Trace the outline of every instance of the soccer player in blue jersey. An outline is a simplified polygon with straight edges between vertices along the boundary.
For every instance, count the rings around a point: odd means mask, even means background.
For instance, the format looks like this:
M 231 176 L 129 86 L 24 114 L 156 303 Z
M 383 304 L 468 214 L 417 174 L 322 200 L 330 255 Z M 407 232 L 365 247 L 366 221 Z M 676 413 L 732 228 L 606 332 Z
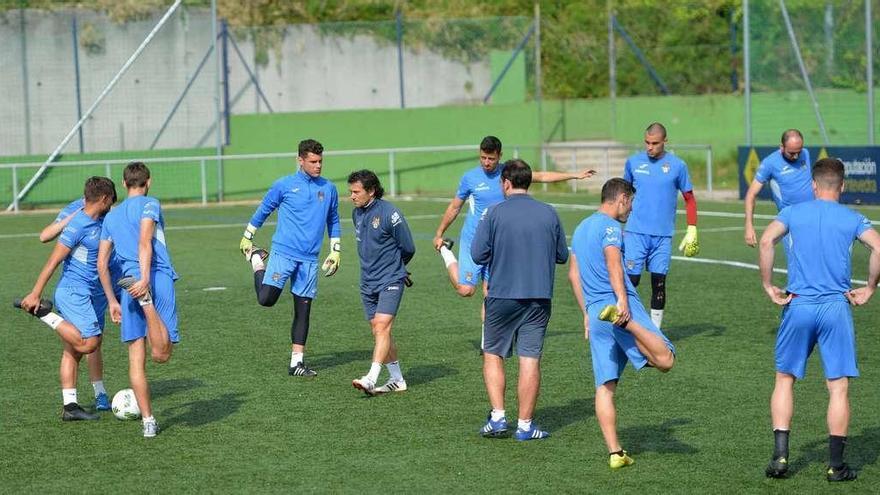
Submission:
M 744 238 L 747 245 L 754 248 L 758 244 L 753 222 L 754 208 L 757 197 L 765 183 L 769 182 L 773 200 L 779 212 L 789 205 L 814 200 L 813 194 L 809 151 L 804 148 L 804 141 L 801 132 L 796 129 L 788 129 L 782 133 L 780 149 L 763 158 L 745 195 L 745 227 Z
M 99 285 L 97 270 L 99 239 L 103 218 L 117 198 L 113 181 L 104 177 L 92 177 L 85 182 L 83 199 L 68 213 L 64 210 L 63 226 L 57 233 L 49 232 L 54 237 L 60 237 L 31 292 L 16 305 L 34 314 L 57 332 L 64 346 L 60 366 L 60 377 L 63 401 L 62 420 L 99 420 L 99 416 L 88 413 L 78 405 L 76 385 L 78 364 L 83 354 L 91 355 L 99 352 L 105 320 L 106 299 L 94 296 Z M 55 305 L 61 315 L 52 312 L 48 301 L 41 301 L 41 294 L 57 267 L 63 262 L 62 275 L 55 292 Z M 90 372 L 97 395 L 104 385 L 99 382 L 95 385 L 95 368 L 90 365 Z M 100 401 L 96 401 L 96 408 L 102 409 Z M 100 374 L 100 358 L 97 369 Z M 106 392 L 103 399 L 106 404 Z
M 315 377 L 317 372 L 306 366 L 303 360 L 309 330 L 310 310 L 317 291 L 318 258 L 325 229 L 329 232 L 330 250 L 322 266 L 325 277 L 336 273 L 340 262 L 340 225 L 338 213 L 338 196 L 335 184 L 321 176 L 324 146 L 309 138 L 299 143 L 297 160 L 299 165 L 297 172 L 277 180 L 266 194 L 247 225 L 240 243 L 240 249 L 252 266 L 256 296 L 260 305 L 270 307 L 277 302 L 288 279 L 291 280 L 290 288 L 294 301 L 294 315 L 291 327 L 291 355 L 288 373 L 292 376 Z M 257 230 L 277 208 L 278 222 L 272 239 L 271 256 L 263 249 L 254 247 L 253 238 Z M 270 260 L 266 266 L 266 256 Z
M 483 376 L 491 408 L 487 421 L 479 431 L 483 437 L 494 437 L 506 434 L 508 427 L 504 405 L 506 382 L 503 360 L 511 357 L 515 348 L 518 356 L 519 372 L 517 388 L 518 422 L 514 437 L 519 442 L 546 438 L 551 435 L 532 422 L 540 387 L 540 364 L 546 330 L 550 317 L 556 264 L 564 264 L 569 256 L 565 234 L 557 213 L 551 206 L 535 200 L 528 193 L 532 175 L 530 167 L 523 160 L 513 159 L 506 163 L 501 173 L 502 191 L 506 199 L 488 210 L 479 224 L 471 246 L 471 256 L 474 261 L 491 269 L 493 278 L 485 302 L 486 319 L 483 334 Z
M 624 271 L 624 243 L 621 223 L 626 221 L 632 211 L 635 191 L 631 183 L 617 177 L 604 183 L 601 194 L 601 204 L 597 212 L 581 222 L 572 236 L 569 278 L 575 298 L 584 316 L 584 337 L 589 340 L 596 388 L 595 407 L 597 419 L 609 452 L 609 465 L 613 470 L 633 464 L 632 459 L 622 447 L 617 436 L 614 397 L 618 382 L 627 363 L 631 362 L 637 371 L 648 365 L 666 373 L 672 368 L 675 360 L 674 347 L 652 321 L 640 300 L 633 284 Z M 610 321 L 603 319 L 602 309 L 612 306 L 617 317 Z
M 352 382 L 353 386 L 370 395 L 405 391 L 407 386 L 401 371 L 396 347 L 392 335 L 392 326 L 403 296 L 404 287 L 410 284 L 406 267 L 415 254 L 415 247 L 407 222 L 396 206 L 382 199 L 384 191 L 376 174 L 369 170 L 360 170 L 350 174 L 348 178 L 350 197 L 354 205 L 352 216 L 361 268 L 360 287 L 362 303 L 375 340 L 371 367 L 368 373 Z M 383 385 L 376 387 L 383 364 L 387 367 L 391 378 Z
M 146 372 L 146 347 L 149 342 L 153 362 L 164 363 L 170 359 L 174 344 L 179 342 L 178 319 L 174 283 L 179 277 L 174 269 L 166 243 L 164 218 L 160 203 L 155 197 L 148 196 L 151 185 L 151 173 L 143 162 L 131 162 L 122 173 L 128 195 L 127 199 L 109 213 L 104 220 L 98 262 L 98 273 L 109 304 L 111 317 L 117 322 L 121 321 L 120 339 L 129 346 L 129 379 L 142 415 L 144 438 L 152 438 L 160 431 L 152 412 L 150 393 Z M 121 266 L 123 276 L 117 284 L 125 289 L 120 300 L 116 299 L 109 272 L 110 253 L 113 252 Z
M 103 359 L 101 345 L 99 345 L 96 350 L 86 356 L 90 379 L 95 395 L 95 409 L 101 411 L 110 410 L 110 402 L 103 381 Z M 53 222 L 48 225 L 41 231 L 39 238 L 42 243 L 47 243 L 54 240 L 59 236 L 69 223 L 85 206 L 85 198 L 79 198 L 70 203 L 60 211 Z M 97 284 L 92 295 L 93 302 L 96 312 L 104 314 L 107 307 L 107 301 L 102 287 Z M 119 278 L 119 267 L 112 257 L 110 267 L 114 284 Z
M 812 188 L 816 199 L 785 207 L 764 231 L 759 244 L 759 263 L 763 287 L 771 301 L 783 307 L 775 348 L 776 377 L 771 402 L 771 414 L 775 440 L 774 452 L 766 471 L 768 477 L 786 477 L 789 464 L 789 435 L 794 403 L 793 388 L 795 381 L 805 376 L 807 359 L 818 344 L 829 394 L 827 421 L 829 432 L 829 466 L 826 472 L 828 481 L 848 481 L 856 478 L 856 473 L 843 460 L 850 415 L 848 396 L 849 378 L 859 376 L 853 320 L 850 305 L 858 306 L 866 304 L 875 292 L 880 278 L 880 235 L 863 215 L 837 203 L 844 188 L 844 164 L 837 158 L 825 158 L 817 161 L 812 168 Z M 865 287 L 851 289 L 851 249 L 854 240 L 858 240 L 870 250 L 867 283 Z M 789 244 L 787 256 L 788 281 L 785 291 L 772 284 L 775 244 L 784 238 Z
M 500 161 L 502 156 L 502 143 L 496 136 L 486 136 L 480 144 L 479 158 L 480 166 L 467 171 L 462 177 L 456 194 L 449 204 L 436 231 L 433 244 L 440 254 L 445 264 L 450 282 L 458 294 L 463 297 L 470 297 L 475 293 L 477 285 L 482 281 L 482 290 L 484 297 L 487 295 L 489 274 L 485 267 L 474 262 L 470 254 L 470 247 L 479 222 L 487 208 L 504 200 L 500 177 L 504 166 Z M 545 182 L 550 183 L 578 179 L 587 179 L 596 173 L 592 170 L 586 170 L 576 173 L 549 171 L 532 171 L 532 182 Z M 458 260 L 452 252 L 453 240 L 443 237 L 447 229 L 452 225 L 466 202 L 468 203 L 467 215 L 460 234 Z
M 634 200 L 631 214 L 625 228 L 625 263 L 627 274 L 634 286 L 639 285 L 642 272 L 646 267 L 651 276 L 651 319 L 657 328 L 661 327 L 666 300 L 666 278 L 670 264 L 676 213 L 677 193 L 681 192 L 685 202 L 687 217 L 687 231 L 679 246 L 686 256 L 695 256 L 699 251 L 697 232 L 697 207 L 687 165 L 681 159 L 665 151 L 667 139 L 666 128 L 656 121 L 647 127 L 644 140 L 646 150 L 629 157 L 625 163 L 623 179 L 631 183 L 639 193 Z

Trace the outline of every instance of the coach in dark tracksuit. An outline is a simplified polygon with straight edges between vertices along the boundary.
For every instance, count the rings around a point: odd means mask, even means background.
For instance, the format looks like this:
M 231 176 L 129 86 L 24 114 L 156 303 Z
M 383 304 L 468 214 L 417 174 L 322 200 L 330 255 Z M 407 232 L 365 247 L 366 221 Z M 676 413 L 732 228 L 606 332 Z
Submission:
M 415 254 L 415 247 L 407 223 L 398 209 L 391 203 L 381 199 L 384 191 L 376 174 L 368 170 L 362 170 L 351 173 L 348 179 L 351 200 L 355 207 L 352 214 L 361 268 L 361 295 L 367 320 L 370 322 L 375 340 L 371 369 L 366 375 L 352 382 L 353 386 L 370 395 L 406 390 L 406 384 L 401 372 L 394 343 L 391 334 L 393 321 L 401 301 L 405 285 L 411 284 L 405 266 Z M 380 387 L 376 386 L 383 363 L 390 373 L 390 380 Z
M 569 255 L 563 229 L 556 211 L 550 206 L 534 199 L 526 193 L 533 177 L 527 162 L 516 159 L 507 162 L 501 174 L 502 188 L 506 199 L 488 210 L 478 226 L 471 248 L 472 258 L 476 264 L 488 266 L 492 275 L 485 304 L 486 315 L 482 346 L 484 358 L 483 374 L 492 410 L 481 432 L 482 436 L 498 436 L 508 431 L 504 408 L 505 375 L 503 359 L 511 356 L 514 344 L 519 357 L 518 400 L 518 426 L 514 435 L 517 440 L 545 439 L 549 434 L 531 423 L 540 385 L 540 361 L 544 337 L 551 312 L 551 302 L 556 264 L 565 264 Z

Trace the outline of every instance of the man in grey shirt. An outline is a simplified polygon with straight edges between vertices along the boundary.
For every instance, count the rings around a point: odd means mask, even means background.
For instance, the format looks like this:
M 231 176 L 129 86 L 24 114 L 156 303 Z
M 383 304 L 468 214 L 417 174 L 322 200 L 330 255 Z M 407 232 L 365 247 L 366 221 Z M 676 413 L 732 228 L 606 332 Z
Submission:
M 487 210 L 477 229 L 471 248 L 471 255 L 475 263 L 489 267 L 492 277 L 485 303 L 486 315 L 482 347 L 484 360 L 483 375 L 492 409 L 480 433 L 484 437 L 494 437 L 506 434 L 508 427 L 504 409 L 505 376 L 503 359 L 511 357 L 514 345 L 519 359 L 518 396 L 518 427 L 513 437 L 521 441 L 546 438 L 550 434 L 531 423 L 540 387 L 540 361 L 544 337 L 551 312 L 551 302 L 556 264 L 565 264 L 569 255 L 564 232 L 556 211 L 550 206 L 532 198 L 527 192 L 532 180 L 532 173 L 528 164 L 516 158 L 506 163 L 501 175 L 502 189 L 506 199 Z

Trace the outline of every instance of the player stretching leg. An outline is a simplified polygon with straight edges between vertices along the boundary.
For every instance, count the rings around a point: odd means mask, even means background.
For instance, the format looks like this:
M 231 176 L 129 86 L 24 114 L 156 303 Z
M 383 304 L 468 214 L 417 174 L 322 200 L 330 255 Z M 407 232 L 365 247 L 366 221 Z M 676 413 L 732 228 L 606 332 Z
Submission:
M 596 388 L 595 406 L 597 419 L 609 452 L 609 467 L 616 469 L 631 465 L 634 461 L 621 446 L 617 434 L 614 394 L 623 371 L 628 361 L 638 370 L 649 365 L 665 373 L 672 368 L 675 360 L 674 347 L 653 322 L 642 304 L 630 279 L 625 276 L 623 264 L 621 223 L 626 221 L 632 209 L 635 190 L 630 182 L 616 177 L 606 182 L 601 193 L 602 203 L 597 212 L 586 219 L 576 228 L 572 239 L 569 278 L 574 296 L 584 315 L 585 338 L 589 340 Z

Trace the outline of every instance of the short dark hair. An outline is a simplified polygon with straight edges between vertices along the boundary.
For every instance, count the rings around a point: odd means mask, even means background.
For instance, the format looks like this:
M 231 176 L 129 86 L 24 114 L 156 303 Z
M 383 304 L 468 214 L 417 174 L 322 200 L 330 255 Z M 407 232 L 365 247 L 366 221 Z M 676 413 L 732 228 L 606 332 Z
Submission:
M 501 175 L 502 180 L 509 180 L 514 188 L 519 189 L 528 189 L 532 181 L 532 172 L 530 166 L 523 160 L 515 158 L 505 162 Z
M 601 192 L 601 200 L 603 203 L 615 201 L 620 194 L 624 194 L 628 197 L 634 196 L 636 191 L 633 184 L 619 177 L 615 177 L 608 180 L 603 186 Z
M 502 144 L 499 138 L 491 135 L 483 138 L 480 144 L 480 150 L 487 153 L 501 153 L 502 149 Z
M 845 172 L 845 167 L 843 162 L 838 158 L 827 157 L 817 160 L 812 168 L 812 179 L 816 182 L 818 186 L 824 189 L 839 189 L 844 182 Z
M 377 175 L 372 170 L 363 169 L 351 173 L 348 177 L 347 183 L 352 184 L 359 181 L 366 191 L 370 192 L 374 192 L 374 197 L 378 199 L 382 198 L 384 194 L 384 190 Z
M 149 168 L 142 162 L 130 162 L 124 170 L 123 175 L 124 185 L 128 188 L 141 188 L 146 186 L 151 176 Z
M 645 134 L 661 134 L 665 139 L 667 135 L 666 128 L 661 123 L 657 122 L 653 122 L 645 129 Z
M 309 152 L 318 155 L 323 155 L 324 149 L 323 145 L 317 141 L 313 139 L 307 139 L 300 142 L 298 146 L 298 156 L 305 159 Z
M 789 139 L 794 137 L 798 137 L 803 143 L 803 136 L 801 132 L 797 129 L 792 128 L 784 131 L 781 137 L 781 143 L 783 147 Z
M 108 197 L 112 199 L 111 204 L 117 202 L 117 195 L 115 185 L 112 180 L 106 177 L 94 176 L 86 180 L 84 187 L 84 197 L 87 202 L 93 202 L 101 200 L 104 197 Z

